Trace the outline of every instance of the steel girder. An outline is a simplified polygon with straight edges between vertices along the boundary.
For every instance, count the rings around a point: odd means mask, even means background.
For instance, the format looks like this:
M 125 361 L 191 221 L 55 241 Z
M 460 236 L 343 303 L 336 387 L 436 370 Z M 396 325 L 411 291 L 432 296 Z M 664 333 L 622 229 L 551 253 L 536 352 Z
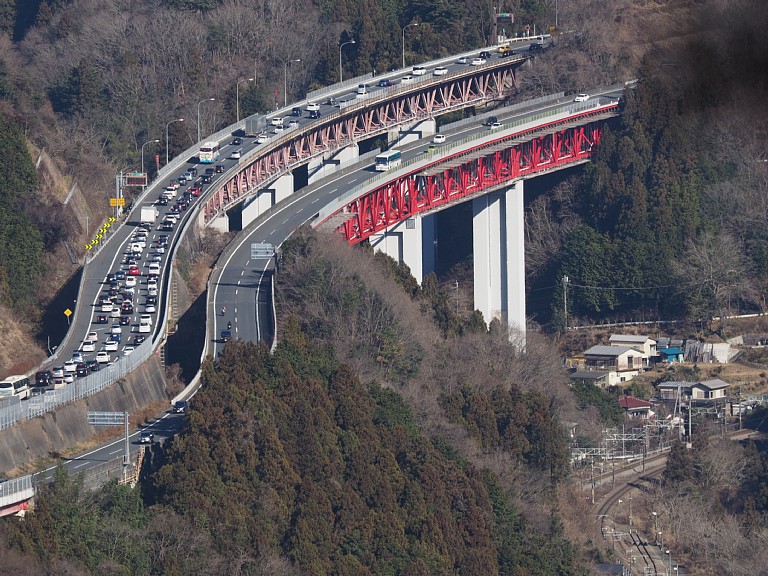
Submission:
M 439 77 L 422 83 L 400 85 L 389 88 L 382 97 L 374 99 L 362 99 L 313 124 L 305 131 L 285 134 L 274 140 L 269 149 L 251 159 L 245 158 L 241 169 L 208 196 L 203 210 L 204 220 L 206 224 L 228 207 L 240 201 L 243 196 L 256 189 L 264 187 L 277 177 L 317 156 L 340 149 L 355 142 L 412 122 L 433 117 L 446 111 L 506 98 L 515 92 L 518 86 L 517 70 L 524 60 L 511 60 L 507 63 L 500 59 L 491 66 L 469 68 L 461 73 Z
M 552 124 L 530 131 L 525 135 L 515 134 L 439 160 L 396 178 L 364 194 L 345 206 L 342 212 L 352 214 L 338 229 L 350 244 L 355 244 L 421 212 L 426 212 L 498 188 L 506 183 L 546 171 L 558 169 L 589 159 L 595 146 L 600 140 L 606 121 L 615 114 L 615 106 L 608 113 L 605 108 L 600 115 L 588 114 L 562 122 L 561 128 L 555 129 Z

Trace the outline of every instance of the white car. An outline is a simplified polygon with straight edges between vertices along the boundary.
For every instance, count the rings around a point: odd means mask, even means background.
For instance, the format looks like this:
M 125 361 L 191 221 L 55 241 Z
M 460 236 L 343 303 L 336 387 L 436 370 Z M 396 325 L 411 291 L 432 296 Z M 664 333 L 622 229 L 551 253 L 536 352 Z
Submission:
M 414 79 L 413 76 L 409 75 L 408 76 L 404 76 L 401 80 L 402 83 L 409 83 L 413 82 Z
M 98 336 L 97 332 L 93 331 L 92 331 L 87 334 L 86 340 L 96 343 L 98 340 Z
M 112 352 L 117 351 L 118 347 L 118 342 L 115 340 L 107 340 L 104 345 L 104 349 L 108 352 Z
M 135 347 L 133 346 L 126 346 L 123 350 L 123 355 L 125 356 L 129 356 L 135 349 Z
M 468 58 L 466 57 L 461 57 L 456 61 L 460 64 L 467 64 L 468 62 Z
M 101 364 L 107 364 L 111 361 L 110 356 L 107 351 L 103 350 L 100 350 L 96 355 L 96 361 Z
M 441 66 L 437 66 L 433 71 L 433 75 L 436 76 L 447 75 L 448 71 L 447 67 Z
M 145 312 L 148 313 L 155 313 L 156 311 L 156 305 L 154 304 L 146 304 L 145 307 Z
M 426 74 L 426 70 L 427 69 L 422 66 L 414 66 L 412 70 L 412 75 L 417 76 L 425 75 Z
M 270 136 L 266 133 L 261 133 L 257 138 L 257 142 L 258 144 L 262 144 L 268 141 Z
M 65 372 L 63 378 L 64 382 L 66 383 L 70 383 L 74 382 L 75 374 L 75 372 Z
M 111 334 L 122 334 L 122 326 L 118 323 L 113 323 L 111 329 Z
M 125 284 L 126 288 L 135 287 L 137 282 L 136 283 L 136 278 L 135 276 L 128 275 L 125 279 Z
M 151 322 L 146 321 L 142 320 L 139 324 L 139 333 L 150 333 L 151 331 Z
M 273 132 L 275 134 L 279 134 L 285 131 L 285 127 L 282 125 L 278 125 L 274 127 Z
M 283 118 L 281 117 L 273 117 L 270 122 L 272 126 L 282 126 L 283 124 Z
M 433 143 L 438 144 L 444 143 L 446 140 L 446 136 L 442 134 L 436 134 L 433 139 Z
M 55 366 L 51 369 L 52 375 L 53 377 L 57 377 L 59 378 L 63 377 L 64 373 L 64 367 L 62 366 Z
M 157 296 L 158 294 L 158 290 L 156 284 L 155 285 L 149 286 L 147 290 L 148 295 L 151 296 Z
M 238 150 L 236 150 L 231 153 L 231 157 L 234 159 L 240 159 L 242 154 L 242 152 L 239 148 Z
M 84 352 L 94 352 L 95 350 L 95 342 L 94 342 L 90 340 L 86 340 L 81 343 L 80 349 Z
M 319 105 L 316 103 L 311 102 L 307 104 L 306 110 L 310 112 L 313 111 L 318 111 L 319 109 Z
M 73 373 L 76 371 L 76 367 L 77 363 L 73 360 L 69 360 L 64 362 L 64 376 L 68 373 Z
M 473 58 L 470 63 L 470 64 L 474 66 L 478 66 L 486 63 L 485 59 L 477 57 L 478 58 Z
M 502 124 L 498 122 L 492 122 L 488 127 L 489 130 L 493 130 L 498 129 L 502 127 Z
M 74 352 L 73 350 L 71 361 L 75 363 L 76 364 L 81 363 L 85 361 L 84 357 L 83 352 L 82 350 L 75 350 Z
M 585 93 L 580 93 L 574 98 L 574 102 L 583 102 L 589 100 L 589 95 Z
M 140 316 L 140 323 L 146 322 L 150 325 L 152 325 L 152 318 L 150 315 L 146 314 Z

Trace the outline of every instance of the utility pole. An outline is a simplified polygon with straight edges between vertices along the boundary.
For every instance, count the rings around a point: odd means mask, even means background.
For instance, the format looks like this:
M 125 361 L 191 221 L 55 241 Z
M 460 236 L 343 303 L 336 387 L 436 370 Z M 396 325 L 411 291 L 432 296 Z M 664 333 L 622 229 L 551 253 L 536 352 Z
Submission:
M 742 430 L 742 416 L 743 408 L 741 402 L 741 389 L 739 386 L 737 389 L 737 394 L 739 410 L 738 414 L 739 416 L 739 422 L 738 431 Z
M 562 279 L 563 283 L 563 301 L 564 315 L 565 333 L 568 329 L 568 320 L 567 297 L 567 293 L 569 278 L 566 274 Z

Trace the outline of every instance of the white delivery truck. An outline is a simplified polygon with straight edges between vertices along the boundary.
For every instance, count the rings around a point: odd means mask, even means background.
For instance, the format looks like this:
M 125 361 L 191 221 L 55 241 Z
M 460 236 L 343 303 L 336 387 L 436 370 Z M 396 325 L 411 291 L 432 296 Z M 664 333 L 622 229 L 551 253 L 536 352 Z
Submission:
M 151 205 L 142 205 L 140 212 L 140 224 L 147 224 L 151 226 L 154 224 L 159 215 L 158 209 Z

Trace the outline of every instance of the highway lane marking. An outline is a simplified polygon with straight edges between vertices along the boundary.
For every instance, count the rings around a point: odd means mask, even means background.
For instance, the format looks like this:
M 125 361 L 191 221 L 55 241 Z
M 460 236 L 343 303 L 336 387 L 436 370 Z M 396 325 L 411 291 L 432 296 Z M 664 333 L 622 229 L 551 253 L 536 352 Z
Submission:
M 312 200 L 311 204 L 314 204 L 318 202 L 321 198 L 319 197 L 317 198 L 313 201 Z
M 245 272 L 245 270 L 242 270 L 241 272 L 241 276 L 243 276 Z
M 237 283 L 238 287 L 241 283 L 241 280 L 238 280 Z
M 238 295 L 239 291 L 239 289 L 236 289 L 235 291 L 235 295 Z M 238 280 L 238 286 L 240 282 Z

